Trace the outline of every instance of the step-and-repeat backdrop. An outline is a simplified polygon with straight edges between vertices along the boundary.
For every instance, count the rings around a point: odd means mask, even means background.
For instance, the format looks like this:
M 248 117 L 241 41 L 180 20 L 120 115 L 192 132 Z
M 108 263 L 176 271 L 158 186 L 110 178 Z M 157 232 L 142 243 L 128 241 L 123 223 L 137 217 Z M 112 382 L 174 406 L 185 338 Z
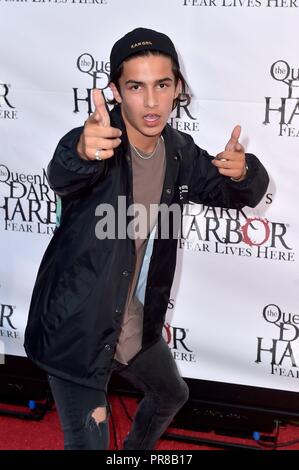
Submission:
M 192 101 L 184 103 L 171 117 L 171 126 L 191 134 L 199 145 L 213 154 L 222 151 L 236 123 L 242 126 L 241 144 L 261 159 L 269 171 L 271 183 L 266 195 L 257 208 L 238 211 L 190 204 L 185 211 L 182 237 L 179 243 L 177 272 L 171 295 L 164 333 L 183 376 L 187 377 L 295 391 L 299 390 L 299 310 L 298 291 L 299 269 L 299 235 L 297 202 L 299 198 L 299 72 L 298 42 L 299 0 L 0 0 L 1 33 L 0 52 L 0 224 L 1 250 L 0 277 L 0 352 L 24 357 L 23 338 L 31 294 L 39 263 L 55 227 L 55 196 L 48 186 L 46 168 L 60 137 L 70 129 L 83 124 L 91 108 L 91 89 L 96 86 L 108 95 L 109 57 L 112 44 L 124 34 L 138 26 L 153 28 L 167 33 L 176 44 L 183 70 L 192 91 Z

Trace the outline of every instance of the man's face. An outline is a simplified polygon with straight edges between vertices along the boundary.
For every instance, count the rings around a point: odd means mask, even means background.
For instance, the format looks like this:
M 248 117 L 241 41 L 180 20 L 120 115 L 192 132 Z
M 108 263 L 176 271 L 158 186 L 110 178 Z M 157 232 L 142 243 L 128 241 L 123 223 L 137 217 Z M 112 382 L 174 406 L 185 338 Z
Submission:
M 175 84 L 175 78 L 172 71 L 172 64 L 170 58 L 160 55 L 150 55 L 133 58 L 123 63 L 123 72 L 119 81 L 120 92 L 119 94 L 115 86 L 111 86 L 115 98 L 121 105 L 122 114 L 128 133 L 129 139 L 136 143 L 140 142 L 140 139 L 148 137 L 150 138 L 159 136 L 166 124 L 172 109 L 174 99 L 178 96 L 181 84 L 180 83 Z

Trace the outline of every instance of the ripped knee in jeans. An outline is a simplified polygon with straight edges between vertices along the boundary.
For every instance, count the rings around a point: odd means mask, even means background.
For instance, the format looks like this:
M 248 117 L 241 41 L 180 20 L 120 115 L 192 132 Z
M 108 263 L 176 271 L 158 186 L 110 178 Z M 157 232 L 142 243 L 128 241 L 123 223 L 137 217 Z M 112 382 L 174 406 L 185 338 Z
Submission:
M 106 422 L 107 418 L 107 411 L 106 407 L 98 407 L 93 410 L 89 412 L 87 418 L 86 422 L 86 426 L 93 428 L 94 425 L 98 426 Z

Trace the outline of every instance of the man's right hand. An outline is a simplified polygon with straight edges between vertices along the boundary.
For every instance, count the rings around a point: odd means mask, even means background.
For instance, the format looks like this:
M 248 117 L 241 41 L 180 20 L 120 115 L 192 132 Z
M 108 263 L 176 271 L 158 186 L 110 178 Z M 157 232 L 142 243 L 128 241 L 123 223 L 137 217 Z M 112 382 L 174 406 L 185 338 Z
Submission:
M 104 160 L 112 157 L 114 153 L 114 149 L 120 145 L 121 141 L 120 137 L 122 133 L 119 129 L 110 126 L 110 119 L 109 114 L 106 108 L 104 98 L 101 91 L 97 89 L 93 89 L 93 101 L 95 108 L 94 113 L 89 117 L 85 123 L 84 128 L 77 146 L 77 150 L 81 158 L 88 160 Z

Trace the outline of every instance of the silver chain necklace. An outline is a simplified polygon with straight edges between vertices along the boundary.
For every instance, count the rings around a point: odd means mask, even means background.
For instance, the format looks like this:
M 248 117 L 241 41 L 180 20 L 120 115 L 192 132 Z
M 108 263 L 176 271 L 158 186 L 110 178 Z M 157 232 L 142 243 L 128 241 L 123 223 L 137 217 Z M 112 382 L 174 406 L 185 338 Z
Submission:
M 148 160 L 152 158 L 155 154 L 157 150 L 158 146 L 160 142 L 160 136 L 155 147 L 153 151 L 153 152 L 146 156 L 146 157 L 141 154 L 135 146 L 131 143 L 130 144 L 130 145 L 134 150 L 139 157 L 144 160 Z

